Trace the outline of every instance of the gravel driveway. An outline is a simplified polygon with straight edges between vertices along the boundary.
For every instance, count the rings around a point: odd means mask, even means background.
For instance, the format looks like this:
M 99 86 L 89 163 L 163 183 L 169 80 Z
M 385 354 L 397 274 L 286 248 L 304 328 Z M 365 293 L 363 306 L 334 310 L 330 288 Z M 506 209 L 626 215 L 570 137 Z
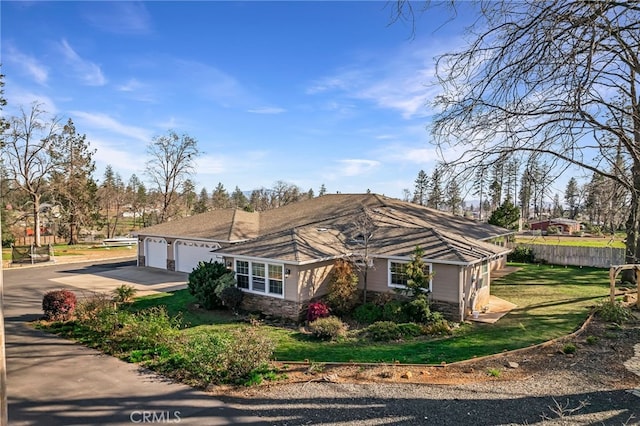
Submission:
M 367 425 L 529 425 L 534 424 L 557 425 L 640 425 L 640 398 L 625 390 L 604 389 L 601 384 L 568 372 L 561 374 L 555 373 L 536 375 L 520 381 L 494 381 L 462 385 L 429 385 L 320 383 L 314 382 L 276 386 L 247 392 L 241 397 L 222 397 L 221 399 L 235 408 L 248 408 L 265 420 L 278 425 L 344 425 L 348 424 Z

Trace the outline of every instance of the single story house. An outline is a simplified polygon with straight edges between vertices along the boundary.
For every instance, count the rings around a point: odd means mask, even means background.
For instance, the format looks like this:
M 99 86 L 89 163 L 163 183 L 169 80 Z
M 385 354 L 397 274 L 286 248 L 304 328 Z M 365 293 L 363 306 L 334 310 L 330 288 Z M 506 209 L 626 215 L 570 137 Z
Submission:
M 562 233 L 568 234 L 572 234 L 576 232 L 580 232 L 581 228 L 580 222 L 571 219 L 563 218 L 554 218 L 530 223 L 530 228 L 532 231 L 539 230 L 546 233 L 550 227 L 555 227 Z
M 452 319 L 461 320 L 488 303 L 491 271 L 503 267 L 509 250 L 501 243 L 513 231 L 414 204 L 374 194 L 333 194 L 310 199 L 263 212 L 249 212 L 233 209 L 216 210 L 142 229 L 138 233 L 138 265 L 148 267 L 189 272 L 201 261 L 218 260 L 235 272 L 238 285 L 245 293 L 243 304 L 246 309 L 297 319 L 303 315 L 309 302 L 321 298 L 325 293 L 336 259 L 351 258 L 359 271 L 361 288 L 366 268 L 368 292 L 379 293 L 391 292 L 406 283 L 405 267 L 417 245 L 424 250 L 424 260 L 431 271 L 430 294 L 432 301 Z

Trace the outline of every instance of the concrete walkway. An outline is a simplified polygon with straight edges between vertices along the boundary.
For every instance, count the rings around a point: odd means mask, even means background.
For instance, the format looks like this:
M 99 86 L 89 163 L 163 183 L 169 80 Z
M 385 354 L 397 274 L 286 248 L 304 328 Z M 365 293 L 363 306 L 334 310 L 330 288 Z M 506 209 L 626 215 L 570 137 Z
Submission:
M 126 282 L 145 291 L 154 291 L 184 284 L 184 277 L 169 273 L 137 269 L 131 261 L 100 265 L 82 264 L 60 265 L 4 271 L 5 301 L 4 305 L 7 349 L 9 420 L 11 425 L 129 425 L 137 423 L 175 423 L 194 425 L 262 424 L 266 419 L 246 414 L 238 408 L 231 408 L 219 400 L 185 385 L 172 383 L 133 364 L 129 364 L 67 340 L 34 329 L 27 323 L 42 316 L 41 303 L 43 294 L 50 290 L 65 287 L 77 291 L 105 290 Z

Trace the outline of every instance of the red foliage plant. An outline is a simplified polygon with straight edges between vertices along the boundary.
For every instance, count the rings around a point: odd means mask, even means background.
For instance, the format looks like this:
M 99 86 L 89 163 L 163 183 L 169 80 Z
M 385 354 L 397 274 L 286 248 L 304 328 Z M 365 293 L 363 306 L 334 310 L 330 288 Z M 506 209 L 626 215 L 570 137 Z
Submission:
M 69 290 L 54 290 L 45 294 L 43 298 L 42 306 L 46 320 L 57 321 L 62 321 L 70 319 L 75 310 L 77 299 L 74 293 Z
M 317 319 L 327 317 L 330 315 L 330 311 L 328 307 L 325 303 L 321 302 L 314 302 L 309 304 L 307 312 L 307 321 L 312 322 Z

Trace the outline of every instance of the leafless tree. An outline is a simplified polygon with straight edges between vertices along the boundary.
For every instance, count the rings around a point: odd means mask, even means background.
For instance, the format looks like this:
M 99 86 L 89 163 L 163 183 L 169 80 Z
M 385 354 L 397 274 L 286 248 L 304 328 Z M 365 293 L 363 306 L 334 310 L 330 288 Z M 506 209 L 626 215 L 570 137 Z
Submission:
M 545 2 L 530 0 L 516 1 L 479 1 L 479 16 L 471 30 L 472 42 L 462 50 L 446 54 L 437 59 L 437 75 L 444 91 L 435 101 L 440 110 L 433 126 L 433 133 L 440 148 L 457 147 L 461 157 L 449 162 L 449 166 L 466 167 L 481 162 L 485 164 L 515 153 L 525 156 L 532 154 L 558 172 L 572 164 L 600 175 L 628 189 L 631 196 L 631 206 L 626 225 L 626 258 L 630 264 L 640 260 L 640 3 L 613 0 Z M 622 147 L 622 163 L 618 162 L 618 144 Z M 409 3 L 400 1 L 398 8 Z
M 34 103 L 28 111 L 22 108 L 20 116 L 12 117 L 8 120 L 10 127 L 3 135 L 2 142 L 3 155 L 9 178 L 13 180 L 18 188 L 28 194 L 30 201 L 30 206 L 34 221 L 34 244 L 40 247 L 41 239 L 40 218 L 41 210 L 41 199 L 48 187 L 48 177 L 56 164 L 50 153 L 56 140 L 56 134 L 59 129 L 59 120 L 55 118 L 47 118 L 40 104 Z
M 371 212 L 368 208 L 363 207 L 362 212 L 354 218 L 347 231 L 348 244 L 352 247 L 352 257 L 354 265 L 359 272 L 363 275 L 363 303 L 367 303 L 368 281 L 368 271 L 374 267 L 373 263 L 374 259 L 371 252 L 371 245 L 375 236 L 376 225 Z
M 153 187 L 162 197 L 162 204 L 160 212 L 159 222 L 163 223 L 176 214 L 176 203 L 184 184 L 191 176 L 194 171 L 196 158 L 200 155 L 196 139 L 185 134 L 181 136 L 170 130 L 166 135 L 154 137 L 153 141 L 148 147 L 147 152 L 150 157 L 146 164 L 146 174 L 150 179 Z

